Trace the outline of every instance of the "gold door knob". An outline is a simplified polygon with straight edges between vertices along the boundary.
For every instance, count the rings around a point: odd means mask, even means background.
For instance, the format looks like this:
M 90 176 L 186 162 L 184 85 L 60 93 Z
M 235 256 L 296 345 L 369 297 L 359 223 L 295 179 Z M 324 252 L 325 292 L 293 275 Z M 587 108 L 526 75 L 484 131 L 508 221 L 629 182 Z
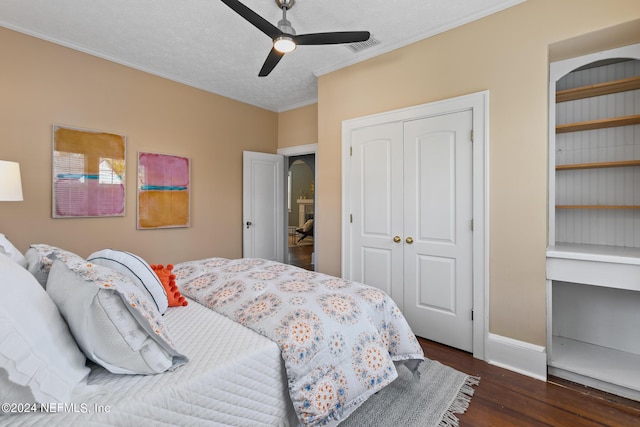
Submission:
M 412 244 L 413 242 L 413 238 L 411 237 L 407 237 L 406 239 L 406 243 L 408 244 Z
M 394 242 L 397 243 L 401 242 L 401 237 L 399 236 L 394 236 L 393 239 Z

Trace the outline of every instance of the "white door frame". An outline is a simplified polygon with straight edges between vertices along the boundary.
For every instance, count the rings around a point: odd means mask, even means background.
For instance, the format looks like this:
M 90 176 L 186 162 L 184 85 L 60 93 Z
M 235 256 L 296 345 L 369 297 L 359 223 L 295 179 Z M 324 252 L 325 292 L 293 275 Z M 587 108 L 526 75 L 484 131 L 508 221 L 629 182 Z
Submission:
M 318 187 L 317 172 L 318 168 L 317 149 L 318 144 L 317 143 L 277 149 L 277 154 L 283 155 L 287 161 L 287 157 L 306 155 L 310 154 L 314 154 L 315 169 L 314 170 L 314 183 L 315 189 L 313 197 L 314 199 L 314 212 L 318 213 L 318 201 L 316 196 Z M 316 243 L 320 234 L 317 232 L 318 228 L 318 221 L 314 220 L 314 246 L 312 256 L 312 262 L 315 268 L 317 261 Z M 288 231 L 288 215 L 284 215 L 284 229 Z M 286 263 L 290 263 L 288 251 L 285 251 L 285 257 Z M 287 181 L 286 177 L 288 172 L 288 167 L 285 167 L 285 184 Z M 286 213 L 287 209 L 286 200 L 282 208 Z M 286 234 L 285 237 L 285 249 L 288 245 Z
M 350 191 L 351 185 L 350 150 L 351 132 L 356 129 L 377 124 L 410 120 L 464 110 L 473 109 L 473 221 L 474 225 L 473 244 L 473 357 L 485 360 L 486 343 L 488 338 L 489 291 L 489 177 L 488 158 L 489 136 L 489 90 L 476 93 L 406 108 L 343 121 L 342 128 L 342 278 L 351 278 L 350 239 Z

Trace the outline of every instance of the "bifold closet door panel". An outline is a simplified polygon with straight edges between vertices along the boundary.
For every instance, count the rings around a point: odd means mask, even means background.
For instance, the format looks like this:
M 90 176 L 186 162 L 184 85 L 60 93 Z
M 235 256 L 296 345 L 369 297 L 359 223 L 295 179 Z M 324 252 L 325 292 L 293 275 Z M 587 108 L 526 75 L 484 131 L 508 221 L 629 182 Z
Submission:
M 417 335 L 470 351 L 472 347 L 473 324 L 471 318 L 473 303 L 473 235 L 471 222 L 473 217 L 472 169 L 472 111 L 468 110 L 404 122 L 404 231 L 411 242 L 404 241 L 404 312 Z
M 388 293 L 401 308 L 403 296 L 402 236 L 403 236 L 402 141 L 403 136 L 401 123 L 389 123 L 354 130 L 352 134 L 351 181 L 352 232 L 351 239 L 352 279 L 378 288 Z

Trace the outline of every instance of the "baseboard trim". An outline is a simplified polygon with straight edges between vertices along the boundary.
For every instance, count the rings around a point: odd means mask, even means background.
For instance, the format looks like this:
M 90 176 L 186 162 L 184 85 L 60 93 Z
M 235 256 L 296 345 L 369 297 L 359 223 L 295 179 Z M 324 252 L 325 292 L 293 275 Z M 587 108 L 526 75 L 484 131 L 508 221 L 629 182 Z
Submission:
M 547 357 L 545 347 L 540 346 L 506 337 L 494 334 L 489 334 L 487 341 L 487 354 L 486 361 L 490 364 L 516 372 L 539 380 L 546 381 L 547 377 Z

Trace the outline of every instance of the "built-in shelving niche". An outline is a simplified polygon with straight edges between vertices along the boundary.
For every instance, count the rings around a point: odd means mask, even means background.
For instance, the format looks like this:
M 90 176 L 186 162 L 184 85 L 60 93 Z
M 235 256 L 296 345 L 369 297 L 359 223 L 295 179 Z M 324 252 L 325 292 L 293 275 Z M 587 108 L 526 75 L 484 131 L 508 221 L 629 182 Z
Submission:
M 552 64 L 550 70 L 550 104 L 549 246 L 547 250 L 547 349 L 549 373 L 640 401 L 640 224 L 640 44 Z
M 640 60 L 627 60 L 605 65 L 577 70 L 568 74 L 557 82 L 556 103 L 556 134 L 555 138 L 556 162 L 556 215 L 555 243 L 564 243 L 640 247 Z

